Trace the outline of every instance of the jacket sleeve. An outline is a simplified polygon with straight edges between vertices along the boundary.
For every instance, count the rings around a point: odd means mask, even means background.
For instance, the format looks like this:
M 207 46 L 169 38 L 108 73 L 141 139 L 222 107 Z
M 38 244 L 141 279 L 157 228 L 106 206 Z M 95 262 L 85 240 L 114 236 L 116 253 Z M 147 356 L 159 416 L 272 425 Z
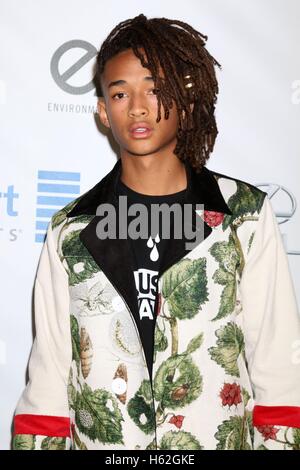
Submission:
M 54 245 L 54 239 L 50 223 L 40 257 L 34 289 L 34 301 L 36 336 L 32 348 L 29 363 L 29 381 L 19 400 L 15 412 L 14 421 L 13 450 L 61 450 L 70 449 L 70 422 L 67 393 L 68 377 L 72 355 L 69 308 L 68 276 L 61 263 Z
M 268 197 L 266 196 L 260 213 L 254 238 L 242 276 L 241 281 L 242 302 L 243 306 L 242 312 L 245 335 L 245 352 L 247 364 L 254 396 L 253 421 L 254 429 L 254 450 L 285 450 L 300 449 L 300 317 L 297 307 L 296 298 L 287 258 L 278 224 Z

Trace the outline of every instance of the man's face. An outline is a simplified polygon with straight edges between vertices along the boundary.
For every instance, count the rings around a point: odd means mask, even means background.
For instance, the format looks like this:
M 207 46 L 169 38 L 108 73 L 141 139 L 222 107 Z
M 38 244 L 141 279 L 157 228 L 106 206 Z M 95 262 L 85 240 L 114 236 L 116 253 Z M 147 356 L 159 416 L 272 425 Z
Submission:
M 169 118 L 165 120 L 163 106 L 161 106 L 161 122 L 156 122 L 158 108 L 154 82 L 148 69 L 143 67 L 131 48 L 116 55 L 106 62 L 101 81 L 104 98 L 100 98 L 98 102 L 98 110 L 101 121 L 107 127 L 111 128 L 114 138 L 120 146 L 121 154 L 138 155 L 150 155 L 168 151 L 173 152 L 177 141 L 176 137 L 178 126 L 178 117 L 175 102 L 169 112 Z M 139 130 L 132 128 L 133 124 L 138 126 Z

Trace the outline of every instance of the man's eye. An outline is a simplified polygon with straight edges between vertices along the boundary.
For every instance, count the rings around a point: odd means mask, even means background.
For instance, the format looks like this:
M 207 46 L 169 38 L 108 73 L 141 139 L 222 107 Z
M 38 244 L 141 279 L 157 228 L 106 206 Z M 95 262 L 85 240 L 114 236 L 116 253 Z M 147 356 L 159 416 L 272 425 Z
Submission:
M 118 99 L 117 100 L 121 99 L 124 94 L 123 92 L 120 92 L 115 94 L 111 97 L 114 99 Z M 121 94 L 121 98 L 120 96 Z
M 126 96 L 126 93 L 122 92 L 117 92 L 119 93 L 115 93 L 112 97 L 112 99 L 117 100 L 118 100 L 122 99 L 125 94 Z M 157 88 L 154 88 L 149 91 L 151 92 L 155 95 L 156 95 L 161 91 Z

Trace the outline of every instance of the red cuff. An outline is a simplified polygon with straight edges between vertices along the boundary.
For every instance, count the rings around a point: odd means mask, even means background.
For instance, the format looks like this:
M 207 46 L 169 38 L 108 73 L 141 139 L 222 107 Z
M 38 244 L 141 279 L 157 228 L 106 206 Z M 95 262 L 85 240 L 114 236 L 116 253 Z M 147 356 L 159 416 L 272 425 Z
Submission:
M 291 427 L 300 428 L 300 407 L 286 406 L 265 406 L 255 405 L 253 411 L 253 426 L 270 425 L 279 425 Z
M 24 434 L 41 435 L 55 437 L 70 437 L 70 419 L 63 417 L 48 416 L 27 414 L 19 414 L 14 417 L 14 435 L 19 434 Z

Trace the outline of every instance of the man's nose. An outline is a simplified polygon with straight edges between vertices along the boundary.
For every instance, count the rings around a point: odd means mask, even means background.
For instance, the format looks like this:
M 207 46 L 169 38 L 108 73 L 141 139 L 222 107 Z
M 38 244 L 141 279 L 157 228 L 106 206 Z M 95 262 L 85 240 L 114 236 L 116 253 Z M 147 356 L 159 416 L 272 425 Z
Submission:
M 129 116 L 132 117 L 141 116 L 145 116 L 149 114 L 148 108 L 145 101 L 142 97 L 137 96 L 133 96 L 130 101 L 129 112 Z

